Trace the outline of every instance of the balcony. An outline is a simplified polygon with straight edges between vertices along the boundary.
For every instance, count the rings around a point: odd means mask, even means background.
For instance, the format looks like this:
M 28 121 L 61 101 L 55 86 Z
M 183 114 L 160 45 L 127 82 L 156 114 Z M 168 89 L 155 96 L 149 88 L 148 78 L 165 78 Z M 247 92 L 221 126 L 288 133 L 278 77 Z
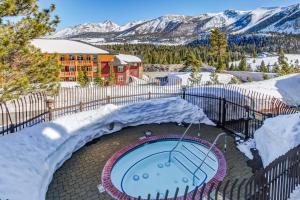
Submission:
M 79 74 L 78 73 L 74 71 L 75 72 L 60 72 L 60 77 L 75 77 Z
M 83 60 L 69 60 L 67 61 L 61 61 L 61 64 L 65 66 L 93 66 L 94 64 L 94 62 L 93 61 Z

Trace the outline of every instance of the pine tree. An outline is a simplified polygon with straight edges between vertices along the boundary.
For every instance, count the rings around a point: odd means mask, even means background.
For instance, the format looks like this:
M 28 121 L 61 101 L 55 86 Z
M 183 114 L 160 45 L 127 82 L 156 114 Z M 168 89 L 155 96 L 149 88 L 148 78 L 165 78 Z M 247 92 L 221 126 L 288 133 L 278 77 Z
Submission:
M 247 65 L 247 61 L 245 55 L 243 55 L 241 60 L 238 66 L 238 69 L 241 71 L 247 71 L 248 67 Z
M 263 74 L 263 79 L 266 80 L 270 79 L 269 78 L 268 74 L 263 73 L 265 74 Z
M 264 61 L 262 59 L 262 61 L 259 67 L 258 71 L 263 72 L 268 72 L 268 70 L 266 66 Z
M 198 83 L 200 83 L 201 79 L 200 73 L 200 69 L 202 66 L 202 62 L 196 58 L 195 54 L 191 53 L 187 55 L 184 60 L 184 65 L 186 69 L 190 67 L 191 67 L 191 71 L 190 79 L 189 79 L 192 85 Z
M 234 77 L 232 77 L 229 83 L 230 84 L 236 84 L 240 83 L 240 80 L 238 78 Z
M 0 101 L 8 100 L 32 92 L 45 92 L 49 95 L 53 95 L 58 91 L 59 85 L 59 74 L 60 68 L 59 61 L 56 55 L 49 55 L 45 56 L 40 50 L 31 45 L 30 40 L 44 36 L 49 33 L 54 31 L 59 21 L 58 17 L 51 18 L 51 13 L 55 10 L 55 6 L 51 5 L 49 9 L 39 10 L 37 0 L 1 0 L 0 3 L 0 85 L 1 89 Z M 13 18 L 18 17 L 18 21 L 10 20 L 9 16 Z
M 97 69 L 95 80 L 94 81 L 95 85 L 100 86 L 104 86 L 104 81 L 101 76 L 101 71 L 100 73 Z
M 221 71 L 224 70 L 226 65 L 225 62 L 227 55 L 227 51 L 226 53 L 227 47 L 227 39 L 224 33 L 219 30 L 219 29 L 216 28 L 211 31 L 211 34 L 209 38 L 210 44 L 210 53 L 212 56 L 214 60 L 214 63 L 216 66 L 217 71 Z
M 288 64 L 287 59 L 285 56 L 284 52 L 281 48 L 279 52 L 278 62 L 281 68 L 280 74 L 281 73 L 283 75 L 290 73 L 290 68 Z
M 210 83 L 215 84 L 220 84 L 219 79 L 218 81 L 218 76 L 216 72 L 212 72 L 210 75 Z
M 87 72 L 81 69 L 78 71 L 78 75 L 77 82 L 81 85 L 79 86 L 84 87 L 88 85 L 89 81 L 87 74 Z
M 280 68 L 277 62 L 274 64 L 273 71 L 272 69 L 273 73 L 275 73 L 280 74 L 281 72 Z
M 109 84 L 110 86 L 114 85 L 116 81 L 115 78 L 115 73 L 113 64 L 110 64 L 109 67 L 110 68 L 109 75 Z

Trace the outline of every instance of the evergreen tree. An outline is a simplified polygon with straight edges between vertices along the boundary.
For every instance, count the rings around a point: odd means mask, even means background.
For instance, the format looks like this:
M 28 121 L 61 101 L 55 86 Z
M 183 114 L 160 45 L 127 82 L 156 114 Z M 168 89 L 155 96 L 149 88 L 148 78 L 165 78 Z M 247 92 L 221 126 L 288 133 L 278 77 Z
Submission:
M 87 72 L 85 70 L 81 69 L 78 71 L 78 76 L 77 81 L 81 87 L 84 87 L 88 85 L 89 81 L 87 74 Z
M 284 75 L 290 73 L 290 68 L 286 58 L 283 50 L 281 48 L 279 52 L 278 62 L 281 68 L 281 69 L 280 73 Z
M 101 72 L 100 72 L 97 70 L 96 76 L 94 81 L 95 83 L 95 85 L 100 86 L 104 86 L 104 81 L 101 76 Z
M 280 68 L 277 62 L 274 64 L 273 71 L 272 69 L 273 73 L 275 73 L 280 74 L 281 72 Z
M 239 71 L 247 71 L 248 67 L 247 65 L 247 61 L 245 55 L 243 55 L 241 60 L 238 66 Z
M 218 81 L 218 76 L 216 72 L 212 72 L 211 74 L 210 72 L 210 83 L 213 84 L 220 84 L 219 79 Z
M 212 56 L 214 60 L 214 62 L 216 66 L 217 71 L 221 71 L 224 70 L 226 65 L 225 62 L 227 54 L 226 52 L 227 46 L 227 39 L 224 33 L 219 30 L 219 29 L 216 28 L 211 31 L 211 34 L 209 38 L 210 44 L 210 53 Z
M 259 67 L 258 71 L 263 72 L 268 72 L 268 70 L 266 66 L 264 61 L 262 59 L 262 61 Z
M 239 79 L 235 77 L 232 77 L 229 83 L 230 84 L 236 84 L 240 83 Z
M 202 62 L 196 58 L 195 54 L 191 53 L 187 55 L 184 60 L 184 65 L 186 69 L 190 67 L 191 67 L 191 72 L 190 79 L 189 79 L 192 85 L 193 84 L 200 83 L 201 79 L 200 73 L 200 69 L 202 66 Z
M 252 82 L 253 80 L 254 79 L 250 76 L 247 77 L 247 82 Z
M 44 36 L 49 33 L 54 31 L 59 21 L 58 17 L 51 17 L 52 12 L 55 10 L 55 6 L 51 5 L 49 9 L 39 10 L 37 0 L 1 0 L 0 3 L 0 84 L 1 90 L 0 101 L 8 100 L 32 92 L 45 92 L 49 95 L 52 95 L 58 91 L 59 85 L 59 74 L 60 68 L 59 61 L 56 55 L 49 55 L 45 56 L 40 50 L 31 45 L 30 40 Z
M 265 74 L 263 74 L 263 79 L 266 80 L 270 79 L 269 78 L 268 74 L 263 73 Z
M 110 68 L 109 75 L 109 85 L 114 85 L 116 82 L 115 77 L 115 73 L 113 64 L 110 64 L 109 67 Z

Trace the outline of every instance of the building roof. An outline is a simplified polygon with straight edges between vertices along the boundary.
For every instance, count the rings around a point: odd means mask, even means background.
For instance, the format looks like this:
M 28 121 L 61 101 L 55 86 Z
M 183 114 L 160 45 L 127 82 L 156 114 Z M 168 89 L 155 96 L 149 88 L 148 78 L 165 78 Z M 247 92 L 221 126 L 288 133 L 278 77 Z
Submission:
M 142 62 L 142 61 L 139 57 L 131 55 L 122 54 L 118 54 L 117 56 L 116 54 L 116 63 L 123 65 L 125 65 L 131 63 L 138 63 Z
M 72 53 L 77 54 L 109 54 L 109 52 L 93 46 L 88 44 L 77 41 L 68 40 L 62 39 L 35 39 L 31 41 L 31 44 L 38 48 L 40 48 L 43 53 L 51 53 L 68 54 Z

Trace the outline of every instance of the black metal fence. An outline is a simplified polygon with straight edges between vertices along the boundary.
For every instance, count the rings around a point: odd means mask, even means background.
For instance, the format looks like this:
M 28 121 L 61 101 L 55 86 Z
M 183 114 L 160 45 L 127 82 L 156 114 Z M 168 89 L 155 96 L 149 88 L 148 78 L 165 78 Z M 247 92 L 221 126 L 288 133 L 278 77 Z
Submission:
M 221 127 L 241 136 L 246 138 L 253 137 L 253 133 L 260 127 L 265 119 L 271 117 L 283 114 L 289 114 L 297 112 L 276 98 L 245 90 L 233 85 L 205 85 L 199 84 L 191 86 L 183 86 L 176 81 L 166 83 L 155 81 L 148 81 L 147 83 L 127 86 L 98 87 L 82 88 L 62 88 L 57 96 L 50 98 L 41 93 L 33 94 L 12 101 L 0 103 L 0 107 L 1 125 L 0 134 L 6 134 L 15 132 L 29 126 L 46 121 L 52 120 L 60 116 L 66 115 L 87 110 L 91 110 L 99 108 L 104 105 L 109 103 L 121 105 L 152 99 L 171 97 L 180 97 L 202 108 L 209 118 L 214 121 Z M 210 199 L 215 200 L 224 199 L 244 199 L 249 200 L 263 199 L 286 200 L 299 183 L 300 177 L 300 145 L 283 156 L 277 159 L 265 169 L 256 172 L 254 176 L 248 179 L 232 180 L 203 186 L 194 188 L 192 192 L 188 194 L 189 188 L 186 188 L 182 197 L 178 198 L 179 190 L 178 188 L 172 197 L 167 190 L 162 197 L 161 194 L 149 195 L 147 199 Z

